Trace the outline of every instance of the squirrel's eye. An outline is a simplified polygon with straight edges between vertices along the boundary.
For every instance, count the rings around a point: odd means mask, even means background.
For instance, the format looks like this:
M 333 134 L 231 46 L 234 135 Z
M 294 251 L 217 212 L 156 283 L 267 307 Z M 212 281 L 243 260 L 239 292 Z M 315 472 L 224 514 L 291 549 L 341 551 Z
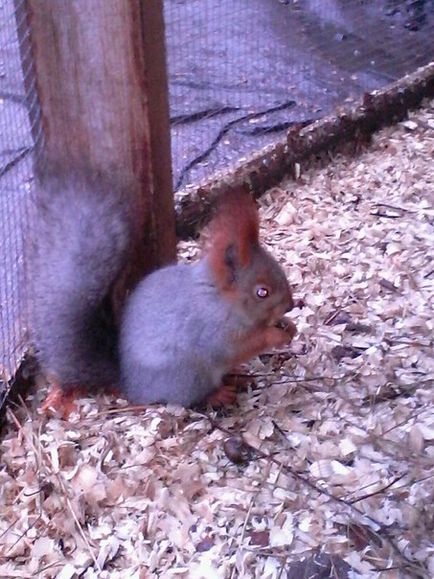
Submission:
M 259 287 L 256 289 L 256 293 L 257 297 L 262 298 L 260 299 L 267 298 L 269 295 L 269 290 L 265 287 Z

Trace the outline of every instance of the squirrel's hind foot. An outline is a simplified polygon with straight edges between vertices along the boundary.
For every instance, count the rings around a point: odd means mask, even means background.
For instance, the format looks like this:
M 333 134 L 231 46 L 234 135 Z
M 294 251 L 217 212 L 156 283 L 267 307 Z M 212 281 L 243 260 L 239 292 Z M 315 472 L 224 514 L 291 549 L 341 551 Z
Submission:
M 84 396 L 88 393 L 88 389 L 83 386 L 79 385 L 70 386 L 66 385 L 62 387 L 57 380 L 50 380 L 49 390 L 46 398 L 41 407 L 42 413 L 47 414 L 54 414 L 58 415 L 65 420 L 68 420 L 71 414 L 78 411 L 78 408 L 76 402 L 77 398 Z
M 218 409 L 233 405 L 236 401 L 238 391 L 246 391 L 248 387 L 254 385 L 255 381 L 253 377 L 242 373 L 242 369 L 235 369 L 233 372 L 225 375 L 222 380 L 222 385 L 213 392 L 207 399 L 207 403 L 215 409 Z
M 218 409 L 223 407 L 230 406 L 234 404 L 237 398 L 237 386 L 234 384 L 229 384 L 225 383 L 215 390 L 212 394 L 207 397 L 207 403 L 213 407 L 214 409 Z

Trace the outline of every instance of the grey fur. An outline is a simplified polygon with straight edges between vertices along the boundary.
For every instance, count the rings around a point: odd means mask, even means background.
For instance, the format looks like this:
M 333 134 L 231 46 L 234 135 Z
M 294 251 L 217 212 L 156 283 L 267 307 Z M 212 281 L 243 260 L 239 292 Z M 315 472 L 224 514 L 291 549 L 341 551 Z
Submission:
M 110 385 L 118 382 L 118 365 L 116 359 L 116 333 L 104 302 L 111 286 L 125 262 L 130 241 L 126 194 L 123 188 L 99 175 L 89 173 L 79 174 L 71 172 L 62 176 L 47 173 L 39 177 L 36 190 L 36 227 L 33 231 L 29 263 L 29 281 L 31 289 L 31 333 L 37 349 L 37 356 L 44 371 L 65 387 L 76 385 Z
M 120 340 L 121 380 L 127 397 L 131 402 L 141 404 L 161 402 L 190 406 L 202 401 L 221 385 L 222 376 L 232 370 L 236 348 L 248 330 L 263 322 L 262 304 L 257 304 L 254 312 L 250 301 L 256 275 L 262 264 L 266 267 L 270 282 L 275 284 L 276 293 L 268 305 L 267 321 L 271 316 L 271 308 L 278 308 L 280 317 L 292 304 L 288 284 L 282 270 L 268 253 L 258 246 L 258 254 L 254 268 L 237 273 L 242 289 L 235 300 L 228 300 L 216 286 L 206 258 L 195 265 L 173 265 L 157 271 L 145 278 L 131 295 L 124 311 Z

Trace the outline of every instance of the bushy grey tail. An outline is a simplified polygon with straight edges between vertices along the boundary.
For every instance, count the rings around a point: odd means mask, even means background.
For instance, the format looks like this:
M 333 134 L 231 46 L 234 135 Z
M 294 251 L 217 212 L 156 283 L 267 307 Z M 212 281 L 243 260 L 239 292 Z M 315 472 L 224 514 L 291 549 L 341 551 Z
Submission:
M 76 385 L 94 386 L 115 384 L 118 380 L 118 366 L 115 355 L 117 334 L 107 297 L 114 282 L 125 264 L 130 244 L 129 192 L 126 187 L 97 174 L 89 172 L 55 174 L 54 171 L 38 175 L 36 193 L 36 218 L 31 237 L 29 267 L 31 330 L 39 361 L 44 371 L 55 378 L 65 387 Z

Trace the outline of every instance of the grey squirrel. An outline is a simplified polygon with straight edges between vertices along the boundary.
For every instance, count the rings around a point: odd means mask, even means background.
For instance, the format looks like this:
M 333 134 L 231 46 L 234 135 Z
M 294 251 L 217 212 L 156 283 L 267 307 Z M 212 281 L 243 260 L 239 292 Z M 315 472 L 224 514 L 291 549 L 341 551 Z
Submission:
M 114 178 L 108 179 L 98 174 L 84 172 L 58 177 L 53 171 L 38 176 L 37 213 L 38 230 L 32 251 L 31 278 L 33 285 L 31 327 L 39 363 L 52 384 L 67 392 L 76 387 L 117 386 L 130 402 L 139 404 L 170 403 L 191 406 L 207 400 L 217 404 L 228 400 L 227 392 L 222 384 L 223 376 L 262 351 L 289 343 L 297 332 L 291 321 L 285 330 L 276 326 L 286 312 L 293 307 L 292 294 L 283 270 L 277 262 L 259 243 L 259 221 L 257 208 L 250 195 L 242 189 L 234 189 L 221 198 L 208 229 L 208 240 L 203 256 L 197 263 L 169 265 L 145 276 L 128 298 L 120 317 L 120 332 L 110 314 L 106 301 L 111 288 L 127 260 L 131 241 L 131 218 L 127 190 Z

